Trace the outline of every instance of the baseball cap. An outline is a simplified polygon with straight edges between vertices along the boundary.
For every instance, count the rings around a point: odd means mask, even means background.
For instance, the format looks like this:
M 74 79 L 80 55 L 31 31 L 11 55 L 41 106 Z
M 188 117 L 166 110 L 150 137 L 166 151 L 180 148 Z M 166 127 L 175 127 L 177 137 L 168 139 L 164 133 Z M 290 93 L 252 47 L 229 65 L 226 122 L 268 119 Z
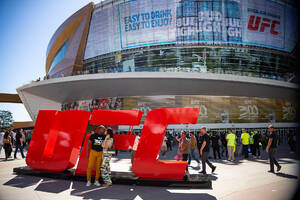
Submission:
M 272 124 L 267 127 L 269 128 L 274 128 L 274 126 Z

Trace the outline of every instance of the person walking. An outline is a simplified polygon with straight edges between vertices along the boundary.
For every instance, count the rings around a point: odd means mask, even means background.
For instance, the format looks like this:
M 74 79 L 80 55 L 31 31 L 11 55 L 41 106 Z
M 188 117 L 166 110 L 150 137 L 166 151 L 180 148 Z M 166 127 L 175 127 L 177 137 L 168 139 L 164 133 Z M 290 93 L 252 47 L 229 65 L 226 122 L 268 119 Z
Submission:
M 17 159 L 17 153 L 19 149 L 21 154 L 21 155 L 24 160 L 25 157 L 23 151 L 24 144 L 23 137 L 22 133 L 18 130 L 17 131 L 15 138 L 15 146 L 16 144 L 15 148 L 14 159 Z
M 180 146 L 180 150 L 182 154 L 182 159 L 183 161 L 187 161 L 188 159 L 189 152 L 190 146 L 190 144 L 186 136 L 187 136 L 186 132 L 183 131 L 181 134 Z
M 13 148 L 12 141 L 9 131 L 8 132 L 7 130 L 3 136 L 2 143 L 3 141 L 3 147 L 5 151 L 5 161 L 7 161 L 10 156 L 12 149 Z
M 277 169 L 277 171 L 280 171 L 281 169 L 281 167 L 275 158 L 276 157 L 274 157 L 277 150 L 278 144 L 278 135 L 274 132 L 275 129 L 273 125 L 269 125 L 268 127 L 269 133 L 269 137 L 268 144 L 266 148 L 266 152 L 269 154 L 270 166 L 270 170 L 267 172 L 274 173 L 274 164 L 276 165 Z
M 212 173 L 216 170 L 216 166 L 213 165 L 208 159 L 209 149 L 210 139 L 206 132 L 206 127 L 202 126 L 204 127 L 201 127 L 201 132 L 203 136 L 203 142 L 200 151 L 202 166 L 202 171 L 198 173 L 206 174 L 206 162 L 211 169 L 212 169 Z
M 26 140 L 26 132 L 22 129 L 21 128 L 20 132 L 22 135 L 22 142 L 23 150 L 25 148 L 27 143 Z
M 105 133 L 105 139 L 102 145 L 103 149 L 103 160 L 101 166 L 101 175 L 104 182 L 104 187 L 107 187 L 112 185 L 111 176 L 110 164 L 111 158 L 114 153 L 111 149 L 113 145 L 113 130 L 110 128 L 109 127 Z
M 214 159 L 221 159 L 220 152 L 220 142 L 221 144 L 220 138 L 217 132 L 214 132 L 212 136 L 211 137 L 213 151 L 214 157 Z
M 249 135 L 246 131 L 245 129 L 242 129 L 241 141 L 242 145 L 242 152 L 243 154 L 245 159 L 248 159 L 249 157 L 248 152 L 250 136 Z
M 196 139 L 197 139 L 197 145 L 199 153 L 199 159 L 201 157 L 200 152 L 203 142 L 203 136 L 201 132 L 202 131 L 198 132 L 198 135 Z
M 106 136 L 105 137 L 104 133 L 106 130 L 107 129 L 103 126 L 100 126 L 97 131 L 90 136 L 88 141 L 87 144 L 87 155 L 86 155 L 89 160 L 88 162 L 87 175 L 87 182 L 86 186 L 90 186 L 91 184 L 92 169 L 93 169 L 95 163 L 96 161 L 96 174 L 95 181 L 94 185 L 99 186 L 100 186 L 99 180 L 100 176 L 100 168 L 102 161 L 103 148 L 102 145 L 104 141 Z M 91 149 L 89 152 L 89 148 L 91 144 Z
M 232 131 L 232 129 L 228 129 L 228 133 L 226 137 L 227 142 L 228 158 L 229 161 L 234 161 L 235 157 L 234 159 L 234 149 L 236 140 L 236 136 Z
M 197 149 L 197 140 L 194 134 L 194 132 L 190 132 L 190 152 L 188 156 L 188 165 L 192 164 L 191 163 L 192 158 L 193 159 L 198 163 L 198 167 L 200 168 L 200 162 L 198 158 L 199 157 L 195 155 L 195 153 Z

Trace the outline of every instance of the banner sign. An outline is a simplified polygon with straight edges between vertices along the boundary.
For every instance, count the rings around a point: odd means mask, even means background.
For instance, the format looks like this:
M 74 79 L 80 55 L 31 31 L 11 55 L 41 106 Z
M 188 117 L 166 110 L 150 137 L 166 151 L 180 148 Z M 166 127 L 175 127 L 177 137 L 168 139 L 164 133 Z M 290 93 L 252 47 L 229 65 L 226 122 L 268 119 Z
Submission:
M 62 110 L 83 110 L 92 112 L 94 110 L 140 110 L 143 114 L 141 121 L 143 123 L 148 113 L 152 110 L 160 108 L 200 108 L 198 123 L 264 123 L 287 122 L 297 122 L 296 113 L 298 106 L 297 102 L 264 98 L 246 97 L 207 96 L 203 95 L 191 96 L 182 96 L 166 95 L 164 96 L 141 96 L 117 98 L 118 97 L 110 98 L 102 98 L 90 100 L 79 100 L 81 101 L 67 103 L 62 105 Z
M 121 50 L 149 45 L 193 43 L 208 45 L 209 44 L 217 44 L 230 45 L 235 44 L 256 46 L 270 48 L 290 52 L 293 50 L 298 40 L 298 23 L 297 10 L 289 5 L 284 3 L 271 0 L 190 0 L 163 0 L 154 0 L 150 1 L 144 0 L 131 0 L 127 1 L 116 1 L 103 7 L 95 9 L 92 16 L 85 54 L 85 59 L 91 58 L 100 55 Z

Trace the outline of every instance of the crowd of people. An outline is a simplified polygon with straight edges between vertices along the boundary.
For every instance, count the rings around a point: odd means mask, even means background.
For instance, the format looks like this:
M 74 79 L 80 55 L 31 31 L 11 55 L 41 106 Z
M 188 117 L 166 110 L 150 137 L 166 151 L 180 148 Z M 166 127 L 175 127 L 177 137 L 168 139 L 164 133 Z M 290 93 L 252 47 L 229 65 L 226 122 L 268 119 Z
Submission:
M 15 148 L 14 155 L 14 159 L 17 159 L 17 154 L 19 150 L 23 159 L 25 158 L 24 149 L 24 148 L 28 147 L 29 144 L 31 139 L 32 132 L 30 131 L 26 131 L 22 129 L 10 130 L 4 130 L 4 129 L 0 131 L 0 154 L 3 148 L 5 152 L 5 161 L 12 157 L 13 148 Z
M 239 133 L 228 128 L 226 132 L 220 133 L 216 131 L 207 132 L 207 128 L 203 126 L 199 132 L 187 131 L 181 131 L 180 134 L 174 135 L 167 132 L 162 142 L 161 151 L 162 158 L 169 151 L 173 151 L 176 144 L 178 144 L 176 160 L 187 161 L 188 165 L 186 169 L 186 174 L 189 175 L 189 166 L 191 166 L 191 161 L 195 160 L 199 169 L 202 170 L 198 173 L 207 174 L 206 165 L 210 167 L 213 174 L 217 167 L 210 162 L 210 148 L 212 151 L 214 160 L 222 159 L 226 159 L 230 162 L 235 162 L 236 158 L 241 156 L 245 159 L 249 159 L 249 153 L 252 158 L 261 158 L 261 150 L 268 152 L 270 163 L 270 168 L 269 172 L 274 173 L 274 164 L 279 172 L 282 169 L 275 158 L 278 145 L 283 141 L 282 135 L 276 133 L 274 125 L 268 126 L 268 133 L 261 133 L 256 130 L 242 129 Z M 99 180 L 101 175 L 104 182 L 104 187 L 112 186 L 110 166 L 110 160 L 117 151 L 112 149 L 114 141 L 112 128 L 107 128 L 103 126 L 99 126 L 96 131 L 93 131 L 87 142 L 87 155 L 88 160 L 87 173 L 87 186 L 91 185 L 92 168 L 96 165 L 96 175 L 94 185 L 100 186 Z M 0 130 L 0 154 L 3 147 L 5 154 L 5 161 L 12 157 L 11 155 L 14 147 L 14 159 L 16 159 L 19 150 L 23 159 L 25 156 L 23 150 L 29 144 L 31 137 L 31 132 L 20 129 L 15 130 Z M 140 132 L 135 132 L 136 136 L 131 152 L 131 162 L 133 162 L 139 144 L 140 136 Z M 288 135 L 287 143 L 290 145 L 291 150 L 295 149 L 294 135 Z M 121 132 L 117 134 L 123 134 Z
M 251 155 L 252 159 L 261 159 L 261 151 L 266 151 L 270 160 L 270 172 L 274 173 L 274 165 L 277 165 L 277 172 L 282 168 L 275 159 L 275 155 L 278 146 L 283 139 L 282 134 L 276 133 L 274 126 L 270 125 L 268 128 L 268 132 L 263 133 L 256 130 L 248 129 L 243 129 L 240 131 L 235 131 L 229 129 L 225 132 L 210 131 L 212 132 L 207 133 L 206 127 L 202 127 L 200 132 L 186 131 L 181 131 L 180 134 L 173 136 L 167 133 L 166 136 L 166 142 L 163 142 L 161 149 L 162 155 L 166 154 L 165 148 L 166 149 L 165 145 L 169 144 L 167 150 L 172 150 L 173 138 L 178 144 L 177 154 L 175 157 L 176 160 L 188 161 L 188 166 L 192 165 L 190 160 L 194 159 L 201 170 L 200 163 L 200 159 L 202 164 L 202 170 L 198 173 L 206 174 L 206 163 L 211 169 L 213 173 L 217 168 L 209 160 L 210 158 L 209 153 L 212 148 L 213 160 L 225 159 L 230 162 L 234 162 L 238 159 L 249 159 Z M 290 145 L 291 151 L 295 149 L 295 144 L 294 135 L 288 135 L 287 143 Z M 186 171 L 188 175 L 188 167 Z

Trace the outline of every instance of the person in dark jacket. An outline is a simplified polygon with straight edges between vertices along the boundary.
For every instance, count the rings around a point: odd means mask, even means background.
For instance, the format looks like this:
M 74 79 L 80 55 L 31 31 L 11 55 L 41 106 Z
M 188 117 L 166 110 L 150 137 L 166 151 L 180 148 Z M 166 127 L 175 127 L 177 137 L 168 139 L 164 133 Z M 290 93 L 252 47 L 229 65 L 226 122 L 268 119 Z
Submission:
M 277 150 L 279 140 L 277 135 L 274 130 L 275 129 L 273 125 L 269 125 L 268 127 L 269 131 L 269 137 L 268 144 L 266 148 L 266 152 L 269 154 L 270 164 L 270 170 L 267 172 L 274 173 L 274 163 L 277 167 L 277 171 L 280 171 L 281 167 L 275 158 L 275 154 Z
M 200 149 L 200 152 L 202 164 L 202 171 L 198 173 L 206 174 L 206 163 L 212 170 L 212 172 L 213 174 L 216 168 L 208 159 L 209 149 L 210 144 L 210 139 L 206 132 L 206 127 L 201 127 L 201 132 L 203 136 L 203 141 L 202 145 Z
M 254 152 L 254 156 L 257 158 L 260 158 L 260 149 L 261 137 L 260 132 L 259 134 L 256 130 L 254 133 L 253 140 L 254 150 L 255 148 Z
M 213 151 L 214 157 L 214 159 L 221 159 L 220 152 L 220 145 L 218 145 L 222 142 L 220 142 L 220 138 L 217 132 L 214 132 L 212 136 L 211 137 Z

